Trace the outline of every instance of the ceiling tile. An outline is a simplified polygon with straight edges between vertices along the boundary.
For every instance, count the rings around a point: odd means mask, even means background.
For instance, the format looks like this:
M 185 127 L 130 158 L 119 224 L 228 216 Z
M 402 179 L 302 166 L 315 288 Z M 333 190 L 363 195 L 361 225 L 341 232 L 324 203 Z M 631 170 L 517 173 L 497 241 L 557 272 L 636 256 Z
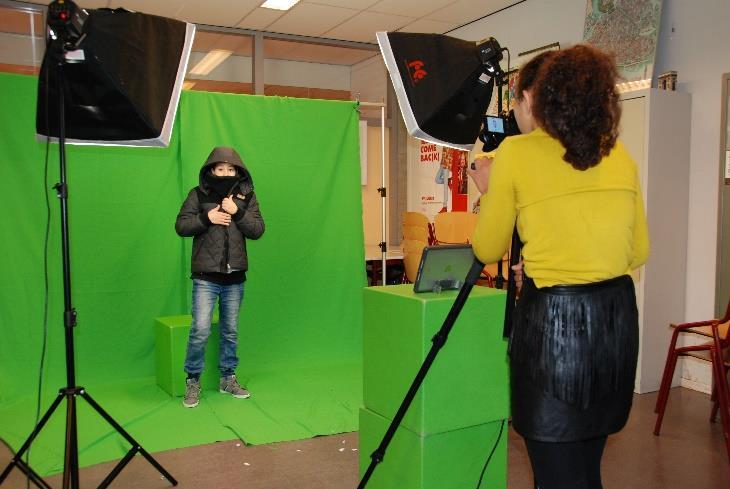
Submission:
M 267 30 L 268 26 L 282 16 L 286 12 L 277 10 L 259 7 L 254 10 L 241 21 L 237 25 L 237 27 L 255 30 Z
M 121 7 L 132 11 L 172 18 L 177 18 L 177 15 L 183 6 L 185 0 L 157 0 L 153 2 L 148 0 L 111 0 L 109 3 L 111 8 L 116 8 Z
M 337 7 L 312 4 L 298 4 L 269 26 L 267 30 L 274 32 L 278 32 L 310 36 L 319 36 L 358 14 L 358 10 Z
M 261 4 L 261 0 L 214 0 L 216 1 L 198 2 L 187 1 L 177 14 L 176 18 L 189 22 L 211 25 L 232 27 Z
M 442 10 L 455 2 L 455 0 L 382 0 L 367 9 L 368 11 L 416 17 L 420 17 L 438 10 Z M 472 0 L 472 6 L 475 2 Z
M 362 10 L 366 9 L 378 2 L 378 0 L 301 0 L 301 4 L 314 4 L 350 8 L 355 9 Z
M 419 19 L 398 30 L 401 32 L 430 33 L 442 34 L 460 25 L 457 23 L 447 23 L 424 19 Z
M 77 4 L 83 8 L 87 9 L 91 9 L 104 8 L 109 7 L 109 0 L 80 0 Z M 39 3 L 47 4 L 51 2 L 46 1 L 45 1 Z
M 385 14 L 370 12 L 363 12 L 324 34 L 324 37 L 357 41 L 370 42 L 375 42 L 375 33 L 378 31 L 394 31 L 416 20 L 412 17 L 408 17 Z
M 477 3 L 473 0 L 458 0 L 447 7 L 425 15 L 425 18 L 443 22 L 454 22 L 460 25 L 470 22 L 514 4 L 516 0 L 483 0 Z

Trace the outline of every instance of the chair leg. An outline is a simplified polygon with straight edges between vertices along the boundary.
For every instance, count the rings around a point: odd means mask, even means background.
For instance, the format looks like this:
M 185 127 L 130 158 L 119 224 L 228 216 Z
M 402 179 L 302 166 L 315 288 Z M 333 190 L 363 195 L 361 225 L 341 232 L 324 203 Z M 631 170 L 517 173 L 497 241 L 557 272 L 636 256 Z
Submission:
M 671 386 L 671 382 L 676 364 L 676 353 L 675 351 L 680 331 L 679 329 L 675 329 L 672 335 L 669 347 L 666 361 L 659 392 L 660 392 L 655 407 L 655 413 L 659 413 L 659 407 L 662 402 L 666 403 L 666 401 L 662 401 L 661 393 L 664 392 L 668 393 L 669 389 Z M 674 354 L 674 365 L 670 365 L 670 360 Z
M 721 418 L 724 438 L 728 455 L 728 459 L 730 462 L 730 424 L 729 397 L 730 385 L 728 387 L 727 376 L 722 357 L 722 351 L 717 349 L 712 349 L 712 358 L 713 374 L 715 378 L 715 387 L 717 391 L 717 396 Z
M 713 386 L 712 394 L 711 396 L 711 400 L 713 403 L 713 407 L 711 412 L 710 421 L 711 423 L 715 423 L 719 407 L 719 401 L 717 397 L 717 390 L 716 386 Z
M 667 361 L 663 378 L 661 384 L 656 407 L 657 418 L 653 434 L 658 436 L 660 433 L 661 426 L 665 412 L 672 380 L 678 357 L 678 354 L 672 349 L 669 354 Z

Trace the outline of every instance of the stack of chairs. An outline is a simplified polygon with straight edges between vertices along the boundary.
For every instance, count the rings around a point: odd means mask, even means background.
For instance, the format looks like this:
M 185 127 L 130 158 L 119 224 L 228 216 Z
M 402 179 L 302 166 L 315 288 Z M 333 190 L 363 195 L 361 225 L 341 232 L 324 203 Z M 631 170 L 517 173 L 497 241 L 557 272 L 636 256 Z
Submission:
M 434 219 L 434 235 L 436 244 L 467 244 L 471 243 L 472 236 L 476 227 L 478 215 L 470 212 L 458 212 L 445 212 L 436 215 Z M 497 263 L 486 264 L 480 279 L 477 284 L 492 287 L 495 285 L 494 279 L 497 275 L 498 269 Z M 503 277 L 507 276 L 507 268 L 509 261 L 507 255 L 503 259 Z
M 423 251 L 426 246 L 433 244 L 434 240 L 434 230 L 426 215 L 418 212 L 405 212 L 403 220 L 403 238 L 402 245 L 404 257 L 404 282 L 415 282 L 418 269 Z

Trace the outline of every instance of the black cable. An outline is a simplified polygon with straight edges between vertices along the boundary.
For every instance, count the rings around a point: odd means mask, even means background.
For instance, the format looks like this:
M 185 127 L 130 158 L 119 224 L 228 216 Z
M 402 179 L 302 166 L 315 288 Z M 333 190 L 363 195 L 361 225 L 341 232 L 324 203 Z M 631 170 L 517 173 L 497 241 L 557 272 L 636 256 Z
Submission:
M 505 47 L 501 49 L 503 49 L 507 54 L 507 70 L 506 74 L 507 78 L 507 105 L 508 111 L 509 113 L 510 103 L 510 59 L 511 57 L 509 49 Z
M 506 419 L 503 419 L 500 426 L 500 430 L 496 442 L 492 448 L 490 453 L 481 472 L 480 477 L 477 484 L 476 489 L 480 488 L 484 475 L 494 453 L 501 439 Z
M 43 327 L 42 343 L 39 367 L 36 414 L 34 426 L 38 425 L 40 418 L 40 414 L 42 399 L 42 384 L 47 346 L 48 328 L 49 294 L 48 254 L 51 213 L 47 184 L 48 180 L 50 139 L 49 114 L 49 96 L 46 90 L 44 105 L 45 113 L 46 135 L 43 188 L 45 197 L 46 211 L 46 223 L 44 237 L 44 302 Z M 26 455 L 26 464 L 29 468 L 29 462 L 32 445 L 28 447 Z M 26 481 L 27 489 L 30 489 L 30 471 L 28 471 Z M 48 70 L 47 69 L 45 74 L 46 82 L 46 86 L 48 86 L 49 78 Z

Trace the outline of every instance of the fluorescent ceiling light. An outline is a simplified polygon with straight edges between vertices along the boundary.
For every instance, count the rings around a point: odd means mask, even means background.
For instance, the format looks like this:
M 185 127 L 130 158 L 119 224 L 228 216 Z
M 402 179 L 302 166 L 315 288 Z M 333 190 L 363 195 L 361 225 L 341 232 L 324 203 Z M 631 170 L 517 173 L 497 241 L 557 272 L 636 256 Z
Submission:
M 213 49 L 191 69 L 189 73 L 195 75 L 203 76 L 207 75 L 215 68 L 232 54 L 232 51 L 228 50 Z
M 279 10 L 288 10 L 300 0 L 266 0 L 260 7 Z

